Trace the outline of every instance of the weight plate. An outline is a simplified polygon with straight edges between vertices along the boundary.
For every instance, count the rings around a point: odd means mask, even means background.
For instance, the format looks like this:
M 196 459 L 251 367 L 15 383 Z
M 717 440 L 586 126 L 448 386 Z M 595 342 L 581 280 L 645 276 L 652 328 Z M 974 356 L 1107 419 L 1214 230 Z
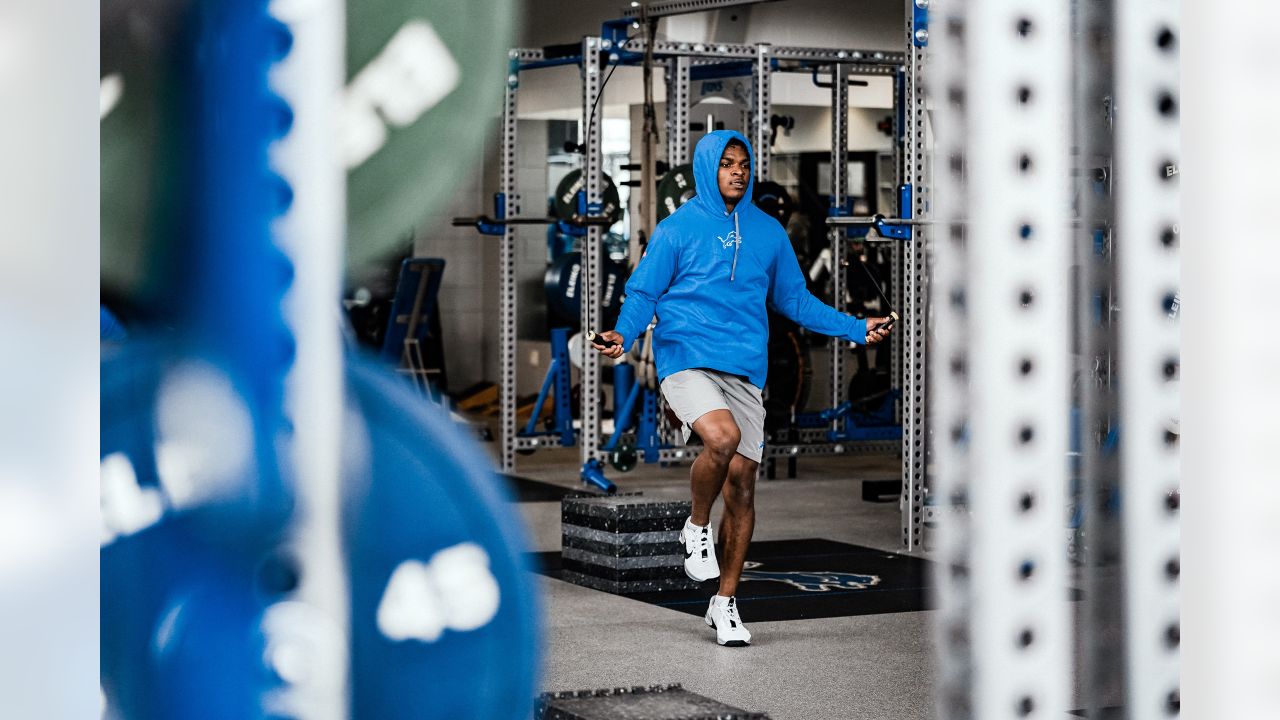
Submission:
M 638 453 L 635 447 L 629 443 L 625 442 L 620 442 L 618 446 L 609 454 L 609 461 L 611 466 L 620 472 L 629 472 L 636 467 L 638 460 Z
M 367 469 L 364 479 L 352 478 L 347 545 L 352 587 L 352 665 L 362 671 L 353 686 L 353 717 L 359 720 L 436 717 L 524 719 L 538 679 L 537 591 L 524 551 L 527 546 L 523 521 L 481 450 L 442 413 L 433 412 L 419 397 L 382 369 L 364 363 L 352 367 L 347 379 L 369 431 L 368 464 L 351 463 Z
M 345 88 L 339 112 L 342 142 L 349 165 L 346 202 L 348 275 L 357 276 L 392 252 L 408 250 L 415 230 L 458 191 L 456 177 L 468 175 L 482 164 L 482 144 L 492 125 L 484 120 L 498 113 L 517 12 L 513 0 L 477 0 L 460 4 L 439 0 L 365 0 L 346 4 Z M 100 123 L 101 269 L 103 286 L 137 299 L 148 290 L 149 263 L 162 256 L 171 239 L 183 236 L 174 213 L 184 187 L 183 113 L 187 90 L 179 80 L 191 48 L 183 46 L 189 19 L 185 8 L 216 3 L 162 3 L 127 0 L 103 5 L 101 28 L 101 77 L 117 99 Z
M 544 275 L 544 287 L 552 326 L 579 325 L 581 318 L 579 280 L 581 273 L 581 255 L 577 252 L 564 254 L 551 263 Z M 606 260 L 601 263 L 603 276 L 601 287 L 601 331 L 611 329 L 619 314 L 623 292 L 629 271 L 625 263 Z
M 784 187 L 774 181 L 765 181 L 755 184 L 753 191 L 753 201 L 762 211 L 778 220 L 785 227 L 794 209 L 793 201 Z
M 574 325 L 580 316 L 580 305 L 578 296 L 578 277 L 581 270 L 579 252 L 571 252 L 562 255 L 551 262 L 544 274 L 544 289 L 551 326 Z
M 684 164 L 672 168 L 663 178 L 658 187 L 657 217 L 659 221 L 667 217 L 696 194 L 696 186 L 692 164 Z
M 103 528 L 101 602 L 102 686 L 112 715 L 140 720 L 274 717 L 267 702 L 289 676 L 328 682 L 340 664 L 324 651 L 342 652 L 341 642 L 314 608 L 285 600 L 306 568 L 297 566 L 281 541 L 293 499 L 263 507 L 260 496 L 277 497 L 252 468 L 221 478 L 209 476 L 210 468 L 224 465 L 229 449 L 253 456 L 253 447 L 225 443 L 236 434 L 216 411 L 233 393 L 197 398 L 216 402 L 191 405 L 189 419 L 209 434 L 183 437 L 181 465 L 156 463 L 153 454 L 178 408 L 165 406 L 163 389 L 178 369 L 193 367 L 191 359 L 156 351 L 139 339 L 103 363 L 101 436 Z M 357 360 L 347 371 L 346 384 L 352 394 L 343 465 L 343 550 L 349 567 L 351 716 L 354 720 L 443 717 L 513 720 L 526 716 L 537 678 L 538 637 L 536 588 L 526 562 L 523 524 L 478 446 L 383 367 Z M 218 502 L 201 501 L 194 480 L 223 480 L 228 491 Z M 292 652 L 270 628 L 277 622 L 304 652 Z
M 582 171 L 578 169 L 572 171 L 562 178 L 556 188 L 554 199 L 554 208 L 555 216 L 564 221 L 573 221 L 578 215 L 576 196 L 579 191 L 585 190 L 585 183 L 582 177 Z M 603 175 L 605 186 L 602 195 L 602 215 L 609 218 L 611 222 L 618 222 L 622 217 L 623 211 L 617 188 L 608 174 Z
M 253 472 L 253 434 L 243 393 L 207 360 L 178 357 L 154 348 L 146 338 L 135 337 L 104 359 L 101 369 L 100 477 L 101 481 L 100 632 L 101 681 L 110 717 L 156 720 L 167 718 L 263 717 L 261 697 L 281 685 L 263 665 L 266 641 L 259 625 L 267 604 L 257 580 L 259 564 L 269 556 L 270 539 L 278 536 L 290 509 L 276 472 Z M 178 459 L 177 473 L 162 474 L 159 468 L 175 466 L 159 457 Z

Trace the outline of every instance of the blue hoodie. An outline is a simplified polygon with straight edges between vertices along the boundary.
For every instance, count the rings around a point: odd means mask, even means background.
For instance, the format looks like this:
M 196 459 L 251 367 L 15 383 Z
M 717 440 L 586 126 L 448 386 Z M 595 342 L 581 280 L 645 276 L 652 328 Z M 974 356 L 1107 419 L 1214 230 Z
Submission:
M 790 241 L 781 225 L 752 203 L 753 179 L 749 178 L 745 194 L 729 214 L 718 188 L 719 161 L 731 138 L 746 146 L 754 170 L 754 155 L 745 137 L 738 132 L 719 130 L 706 134 L 695 147 L 693 166 L 697 194 L 656 227 L 644 256 L 625 286 L 626 299 L 615 328 L 628 348 L 643 332 L 656 313 L 658 320 L 653 332 L 654 351 L 659 379 L 689 368 L 706 368 L 747 377 L 755 387 L 764 388 L 768 363 L 767 347 L 769 331 L 766 304 L 800 325 L 818 333 L 865 343 L 866 323 L 826 305 L 809 293 Z

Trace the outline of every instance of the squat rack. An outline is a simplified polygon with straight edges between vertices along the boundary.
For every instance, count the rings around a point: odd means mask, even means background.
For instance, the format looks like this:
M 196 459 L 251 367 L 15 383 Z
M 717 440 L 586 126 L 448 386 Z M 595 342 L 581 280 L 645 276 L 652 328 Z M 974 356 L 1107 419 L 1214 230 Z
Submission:
M 1180 608 L 1179 253 L 1178 3 L 1050 0 L 963 0 L 947 4 L 929 72 L 937 121 L 938 191 L 935 281 L 939 298 L 931 377 L 937 390 L 934 492 L 949 507 L 939 527 L 935 584 L 937 588 L 938 716 L 945 719 L 1040 717 L 1078 706 L 1094 718 L 1107 709 L 1134 720 L 1176 717 L 1180 712 Z M 1084 514 L 1088 550 L 1078 571 L 1070 569 L 1062 529 L 1073 501 Z M 1078 610 L 1062 598 L 1082 579 L 1085 595 Z M 1097 179 L 1084 171 L 1101 157 L 1106 171 Z M 982 217 L 981 236 L 966 220 Z
M 915 185 L 915 217 L 925 214 L 923 172 L 911 170 L 922 166 L 924 112 L 918 81 L 919 63 L 900 52 L 745 44 L 654 41 L 651 55 L 664 66 L 667 98 L 667 160 L 671 167 L 688 161 L 690 152 L 689 109 L 691 74 L 694 66 L 720 66 L 733 73 L 749 62 L 753 86 L 746 133 L 754 143 L 756 182 L 770 179 L 771 77 L 774 72 L 811 72 L 822 66 L 832 71 L 832 215 L 847 215 L 847 151 L 848 75 L 892 75 L 895 82 L 895 102 L 902 103 L 904 82 L 913 106 L 910 112 L 898 107 L 898 185 Z M 576 52 L 565 52 L 565 46 L 542 48 L 513 48 L 509 53 L 502 132 L 501 189 L 495 199 L 495 217 L 500 227 L 500 470 L 514 473 L 516 453 L 563 445 L 559 434 L 518 435 L 516 417 L 516 319 L 518 310 L 515 271 L 516 226 L 504 218 L 520 218 L 522 201 L 517 183 L 516 157 L 519 73 L 546 67 L 578 65 L 582 76 L 582 140 L 585 216 L 599 215 L 604 190 L 600 136 L 601 115 L 592 112 L 600 98 L 604 64 L 638 66 L 644 58 L 647 39 L 627 36 L 632 20 L 606 21 L 599 36 L 585 36 Z M 914 442 L 917 453 L 903 451 L 903 539 L 906 550 L 920 547 L 920 500 L 923 484 L 923 353 L 917 353 L 912 372 L 906 374 L 903 410 L 904 444 Z M 600 394 L 599 356 L 585 351 L 580 375 L 582 404 L 579 443 L 584 472 L 602 467 L 599 406 L 591 400 Z M 913 228 L 899 236 L 907 240 L 906 263 L 897 262 L 904 251 L 894 245 L 895 275 L 900 268 L 901 280 L 893 283 L 894 303 L 899 307 L 901 293 L 911 299 L 904 322 L 907 337 L 924 335 L 923 314 L 926 269 L 911 240 Z M 826 427 L 799 431 L 799 443 L 768 446 L 767 458 L 862 452 L 894 452 L 901 446 L 895 441 L 825 442 Z M 585 228 L 579 286 L 591 299 L 599 296 L 602 226 L 589 223 Z M 845 374 L 844 342 L 832 338 L 830 406 L 841 403 Z M 581 333 L 601 329 L 598 302 L 582 302 Z M 846 232 L 840 228 L 827 230 L 837 270 L 845 261 Z M 660 462 L 685 462 L 697 457 L 697 448 L 673 447 L 660 450 Z M 843 311 L 844 273 L 835 271 L 835 307 Z M 896 386 L 902 341 L 895 339 L 893 366 Z M 663 425 L 664 441 L 675 435 Z M 899 210 L 910 218 L 910 207 Z M 914 197 L 910 187 L 902 197 Z

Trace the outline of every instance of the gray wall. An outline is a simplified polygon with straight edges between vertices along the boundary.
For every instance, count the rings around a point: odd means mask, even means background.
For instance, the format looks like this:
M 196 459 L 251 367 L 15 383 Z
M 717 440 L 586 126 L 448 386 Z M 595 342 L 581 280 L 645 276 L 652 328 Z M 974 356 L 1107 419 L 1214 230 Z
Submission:
M 482 380 L 497 378 L 497 348 L 491 337 L 496 330 L 498 313 L 496 271 L 498 256 L 498 239 L 480 235 L 474 229 L 450 225 L 452 218 L 492 213 L 491 193 L 485 189 L 492 182 L 486 176 L 496 173 L 496 158 L 488 152 L 478 157 L 474 166 L 440 173 L 440 182 L 456 183 L 455 196 L 436 214 L 424 219 L 415 235 L 415 255 L 444 258 L 446 264 L 438 299 L 442 326 L 446 366 L 451 391 L 458 391 Z

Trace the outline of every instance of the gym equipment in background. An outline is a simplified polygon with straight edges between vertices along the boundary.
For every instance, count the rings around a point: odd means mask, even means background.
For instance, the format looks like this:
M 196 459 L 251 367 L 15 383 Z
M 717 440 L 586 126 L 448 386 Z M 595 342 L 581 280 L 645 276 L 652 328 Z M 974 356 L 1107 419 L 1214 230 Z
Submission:
M 932 225 L 932 220 L 913 218 L 913 187 L 905 184 L 897 187 L 898 217 L 887 217 L 879 213 L 869 216 L 832 215 L 825 220 L 827 226 L 844 227 L 848 237 L 867 237 L 870 230 L 874 229 L 879 239 L 886 240 L 912 240 L 912 227 Z
M 438 402 L 448 390 L 440 316 L 437 300 L 445 264 L 442 258 L 408 258 L 402 262 L 398 284 L 387 322 L 381 354 L 382 359 L 392 364 L 409 377 L 420 391 Z
M 777 220 L 785 228 L 795 208 L 794 203 L 790 195 L 782 185 L 772 181 L 760 181 L 753 189 L 753 202 L 764 212 Z
M 561 225 L 557 224 L 549 225 L 547 230 L 548 250 L 548 262 L 553 262 L 565 254 L 580 251 L 579 245 L 581 236 L 567 233 L 562 230 Z M 629 257 L 630 248 L 628 239 L 620 233 L 610 232 L 605 234 L 603 241 L 606 259 L 617 262 L 626 262 Z
M 629 359 L 613 365 L 614 405 L 614 431 L 602 447 L 610 466 L 621 472 L 629 472 L 635 468 L 641 451 L 656 449 L 662 443 L 656 432 L 656 421 L 648 407 L 654 400 L 654 390 L 635 380 L 636 372 Z M 624 437 L 634 426 L 635 432 Z M 638 403 L 643 403 L 644 407 L 637 407 Z
M 565 253 L 549 265 L 544 275 L 544 288 L 548 311 L 548 322 L 551 327 L 574 326 L 581 324 L 581 252 Z M 601 327 L 612 328 L 621 310 L 623 291 L 630 272 L 626 263 L 606 259 L 602 263 L 603 282 L 600 287 L 599 305 L 602 313 Z
M 519 436 L 517 399 L 516 316 L 520 315 L 516 259 L 519 240 L 516 225 L 549 221 L 544 218 L 521 217 L 519 126 L 521 81 L 529 72 L 551 67 L 576 66 L 582 79 L 583 121 L 572 149 L 582 154 L 584 189 L 577 197 L 577 214 L 585 216 L 573 226 L 584 229 L 588 242 L 581 243 L 583 286 L 600 289 L 606 280 L 600 264 L 601 238 L 611 219 L 603 215 L 605 187 L 599 115 L 595 113 L 605 80 L 619 66 L 665 67 L 667 94 L 675 101 L 667 103 L 667 159 L 674 167 L 667 174 L 667 199 L 654 204 L 654 211 L 668 214 L 695 193 L 689 159 L 695 80 L 705 86 L 719 78 L 743 78 L 734 86 L 755 88 L 755 92 L 745 93 L 739 115 L 755 152 L 754 174 L 758 182 L 770 179 L 772 110 L 769 90 L 775 73 L 811 73 L 816 66 L 839 67 L 832 95 L 833 127 L 844 125 L 848 112 L 847 94 L 841 93 L 850 74 L 892 74 L 906 61 L 906 53 L 877 50 L 773 46 L 768 44 L 707 46 L 658 40 L 647 31 L 636 34 L 631 19 L 605 21 L 599 34 L 587 36 L 572 44 L 510 50 L 499 158 L 501 185 L 494 202 L 494 218 L 456 219 L 455 224 L 473 224 L 483 233 L 503 236 L 499 252 L 500 365 L 501 465 L 504 472 L 514 473 L 519 451 L 557 445 Z M 892 452 L 891 443 L 829 443 L 818 432 L 803 434 L 796 443 L 768 448 L 765 452 L 776 455 Z M 600 410 L 593 401 L 583 404 L 579 441 L 583 477 L 603 474 Z M 694 459 L 698 449 L 673 446 L 674 434 L 660 407 L 649 408 L 649 395 L 644 393 L 636 400 L 644 418 L 654 418 L 663 445 L 644 453 L 646 461 L 683 463 Z M 590 399 L 597 394 L 604 373 L 595 358 L 584 363 L 581 375 L 582 394 Z M 579 327 L 582 332 L 607 329 L 598 307 L 583 305 Z M 832 179 L 843 176 L 845 147 L 833 141 Z M 648 19 L 694 11 L 684 5 L 645 9 Z M 646 154 L 639 167 L 647 175 L 657 162 Z M 650 385 L 647 362 L 637 369 L 642 384 Z M 675 183 L 684 163 L 685 187 Z M 842 393 L 842 380 L 832 396 Z
M 581 169 L 576 169 L 565 175 L 557 185 L 554 195 L 554 215 L 561 220 L 570 223 L 580 222 L 587 214 L 579 206 L 579 198 L 585 185 Z M 623 215 L 623 209 L 618 191 L 611 177 L 603 173 L 604 188 L 601 211 L 594 214 L 608 218 L 611 224 L 620 221 Z
M 659 183 L 658 192 L 657 217 L 659 221 L 667 217 L 689 200 L 696 195 L 696 186 L 692 164 L 686 163 L 671 168 Z
M 529 420 L 521 436 L 535 438 L 544 433 L 537 432 L 537 423 L 543 413 L 543 409 L 549 395 L 552 399 L 554 411 L 551 432 L 558 436 L 560 445 L 568 448 L 575 444 L 575 434 L 572 421 L 573 415 L 570 398 L 573 394 L 571 379 L 571 366 L 568 344 L 569 328 L 560 327 L 551 329 L 551 361 Z
M 658 188 L 658 205 L 657 212 L 659 220 L 664 219 L 697 194 L 692 164 L 683 164 L 670 169 L 663 177 Z M 771 181 L 759 181 L 753 189 L 753 202 L 765 212 L 776 219 L 785 227 L 794 209 L 794 203 L 790 195 L 782 185 Z
M 794 426 L 797 413 L 802 412 L 809 399 L 813 371 L 808 340 L 797 325 L 775 313 L 769 312 L 768 370 L 765 391 L 765 425 L 766 433 L 773 435 L 784 429 Z

